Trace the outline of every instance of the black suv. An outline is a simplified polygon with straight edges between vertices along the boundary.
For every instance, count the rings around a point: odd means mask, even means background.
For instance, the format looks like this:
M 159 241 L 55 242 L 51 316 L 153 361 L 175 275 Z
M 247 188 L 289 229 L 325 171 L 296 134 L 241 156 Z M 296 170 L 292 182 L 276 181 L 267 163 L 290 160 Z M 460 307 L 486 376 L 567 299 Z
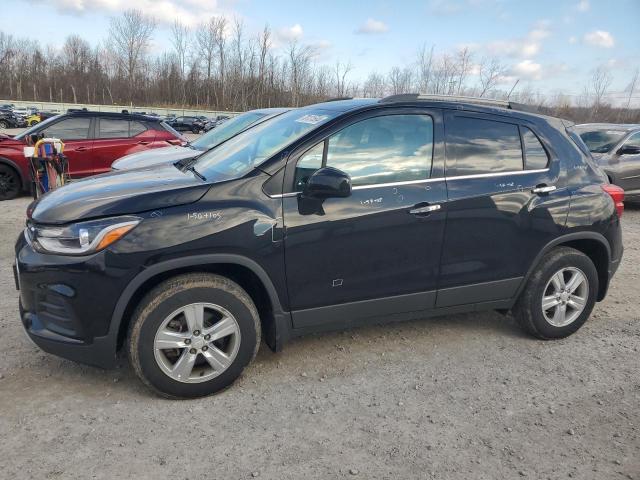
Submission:
M 203 130 L 205 125 L 205 121 L 198 117 L 190 116 L 181 116 L 168 121 L 169 125 L 176 130 L 181 131 L 189 131 L 196 134 Z
M 381 99 L 343 100 L 314 105 L 287 112 L 249 130 L 194 159 L 142 169 L 117 172 L 73 183 L 47 194 L 29 208 L 27 226 L 16 245 L 16 282 L 20 291 L 20 316 L 28 334 L 44 351 L 103 367 L 114 367 L 118 349 L 126 349 L 135 371 L 146 384 L 168 397 L 193 397 L 213 393 L 231 384 L 255 355 L 262 337 L 275 352 L 292 336 L 377 322 L 483 310 L 511 311 L 524 329 L 540 339 L 566 338 L 588 319 L 595 302 L 603 299 L 622 256 L 621 225 L 623 191 L 607 182 L 577 135 L 567 131 L 568 123 L 521 110 L 518 106 L 479 100 L 406 95 Z

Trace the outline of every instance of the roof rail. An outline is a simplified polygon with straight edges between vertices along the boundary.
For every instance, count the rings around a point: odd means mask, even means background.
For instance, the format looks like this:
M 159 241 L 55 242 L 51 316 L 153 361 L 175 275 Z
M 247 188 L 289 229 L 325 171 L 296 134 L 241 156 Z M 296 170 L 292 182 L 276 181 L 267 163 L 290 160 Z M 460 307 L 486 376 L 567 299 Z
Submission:
M 326 100 L 323 100 L 322 103 L 338 101 L 349 100 L 353 100 L 353 97 L 345 96 L 341 97 L 330 98 Z
M 466 96 L 444 95 L 410 93 L 412 94 L 400 94 L 388 96 L 381 99 L 379 103 L 388 103 L 412 101 L 422 101 L 459 102 L 485 106 L 497 107 L 527 112 L 536 113 L 537 109 L 536 107 L 503 100 L 492 99 L 480 97 Z

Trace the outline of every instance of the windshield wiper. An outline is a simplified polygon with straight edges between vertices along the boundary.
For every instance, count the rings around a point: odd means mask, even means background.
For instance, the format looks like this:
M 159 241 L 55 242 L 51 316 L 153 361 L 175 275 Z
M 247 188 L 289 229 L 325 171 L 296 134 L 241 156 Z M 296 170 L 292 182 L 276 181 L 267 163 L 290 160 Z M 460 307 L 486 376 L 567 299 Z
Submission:
M 188 163 L 186 162 L 182 165 L 183 160 L 181 160 L 174 163 L 173 164 L 175 167 L 181 171 L 189 171 L 193 173 L 193 174 L 203 181 L 206 181 L 206 177 L 196 170 L 192 163 Z M 187 160 L 193 160 L 191 159 L 184 159 Z

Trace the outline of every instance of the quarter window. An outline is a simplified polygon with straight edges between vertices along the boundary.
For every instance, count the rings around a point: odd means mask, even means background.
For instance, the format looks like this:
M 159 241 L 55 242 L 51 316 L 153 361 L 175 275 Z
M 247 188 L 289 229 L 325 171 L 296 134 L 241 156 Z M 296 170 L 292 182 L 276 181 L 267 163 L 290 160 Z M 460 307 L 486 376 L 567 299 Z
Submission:
M 542 169 L 546 168 L 548 164 L 548 157 L 546 151 L 537 136 L 527 127 L 521 127 L 523 141 L 525 152 L 525 169 L 529 170 Z
M 82 118 L 68 118 L 57 122 L 44 130 L 45 137 L 58 138 L 62 140 L 74 140 L 87 139 L 89 136 L 90 118 L 84 117 Z
M 447 175 L 452 176 L 469 175 L 523 170 L 523 157 L 518 125 L 476 118 L 457 116 L 446 124 L 447 161 Z
M 147 130 L 146 126 L 142 123 L 137 121 L 131 121 L 129 127 L 130 128 L 129 135 L 131 137 L 133 137 Z
M 640 148 L 640 132 L 636 133 L 631 136 L 624 142 L 624 146 L 629 146 L 636 147 Z

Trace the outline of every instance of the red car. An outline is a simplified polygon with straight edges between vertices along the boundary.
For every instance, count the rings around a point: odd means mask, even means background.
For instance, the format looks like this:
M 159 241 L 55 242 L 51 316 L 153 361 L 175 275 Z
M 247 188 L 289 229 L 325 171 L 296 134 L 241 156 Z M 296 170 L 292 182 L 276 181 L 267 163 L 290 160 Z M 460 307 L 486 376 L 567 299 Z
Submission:
M 10 199 L 30 189 L 30 177 L 27 158 L 25 158 L 23 148 L 27 145 L 25 139 L 30 135 L 42 135 L 62 139 L 65 145 L 64 153 L 69 159 L 69 171 L 71 178 L 79 178 L 110 171 L 111 163 L 122 156 L 149 149 L 187 143 L 186 139 L 172 128 L 157 118 L 139 114 L 77 111 L 50 118 L 15 136 L 0 135 L 0 200 Z

